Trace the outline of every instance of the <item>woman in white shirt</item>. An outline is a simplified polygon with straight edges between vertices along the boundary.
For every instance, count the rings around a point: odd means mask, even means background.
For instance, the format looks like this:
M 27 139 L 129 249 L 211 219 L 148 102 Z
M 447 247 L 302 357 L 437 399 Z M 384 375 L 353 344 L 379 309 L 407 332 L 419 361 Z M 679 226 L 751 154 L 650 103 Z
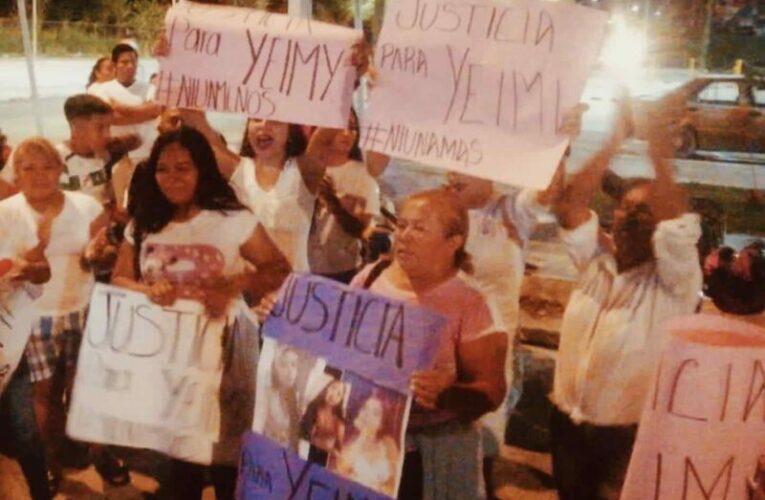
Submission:
M 59 181 L 65 165 L 54 147 L 44 138 L 31 138 L 21 143 L 15 153 L 13 163 L 15 182 L 21 192 L 0 203 L 0 217 L 8 230 L 13 232 L 11 240 L 18 242 L 37 241 L 50 266 L 51 276 L 34 305 L 36 317 L 26 349 L 26 357 L 31 381 L 35 384 L 35 409 L 45 441 L 48 460 L 52 473 L 51 485 L 55 489 L 60 469 L 60 448 L 63 443 L 65 420 L 64 394 L 70 386 L 73 379 L 90 293 L 94 280 L 88 266 L 94 255 L 86 255 L 91 239 L 106 225 L 107 219 L 100 204 L 91 197 L 81 193 L 61 191 Z M 14 248 L 15 253 L 24 252 L 25 248 Z M 1 235 L 8 241 L 9 236 Z
M 316 200 L 316 193 L 325 172 L 326 157 L 338 130 L 318 128 L 307 141 L 301 126 L 272 120 L 248 119 L 240 151 L 237 155 L 229 150 L 219 134 L 212 129 L 202 113 L 189 110 L 181 110 L 182 123 L 203 132 L 214 149 L 221 172 L 227 177 L 242 202 L 252 210 L 268 234 L 290 263 L 294 271 L 309 271 L 308 256 L 308 238 Z
M 171 305 L 178 297 L 201 301 L 211 316 L 218 317 L 226 313 L 230 303 L 246 289 L 257 298 L 277 288 L 289 272 L 289 266 L 284 257 L 270 239 L 256 217 L 239 202 L 233 190 L 219 172 L 212 149 L 201 133 L 189 127 L 182 127 L 178 130 L 163 134 L 156 141 L 147 164 L 140 194 L 135 207 L 134 218 L 126 229 L 126 240 L 121 248 L 113 276 L 113 284 L 145 293 L 153 301 L 162 305 Z M 173 497 L 186 499 L 201 498 L 204 481 L 205 467 L 174 459 L 170 483 Z M 237 464 L 223 461 L 210 466 L 217 498 L 233 498 Z M 245 262 L 252 264 L 257 272 L 245 272 Z

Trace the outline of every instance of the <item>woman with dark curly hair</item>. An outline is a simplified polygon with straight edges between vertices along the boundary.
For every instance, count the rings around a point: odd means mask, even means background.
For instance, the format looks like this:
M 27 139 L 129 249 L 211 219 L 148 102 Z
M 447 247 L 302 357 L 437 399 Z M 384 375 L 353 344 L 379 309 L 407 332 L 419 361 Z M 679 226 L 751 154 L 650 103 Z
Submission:
M 756 316 L 765 311 L 765 242 L 757 241 L 750 244 L 737 253 L 731 247 L 724 247 L 714 250 L 706 259 L 704 265 L 704 292 L 719 310 L 725 313 L 746 316 L 756 320 Z M 765 323 L 765 318 L 760 318 L 760 322 Z
M 210 316 L 217 317 L 224 315 L 235 297 L 240 296 L 245 289 L 256 298 L 277 289 L 289 271 L 289 265 L 250 211 L 239 202 L 233 190 L 220 173 L 212 149 L 202 134 L 194 129 L 183 127 L 161 135 L 155 143 L 142 175 L 141 189 L 133 203 L 133 219 L 125 230 L 125 237 L 113 275 L 113 283 L 145 294 L 158 305 L 171 306 L 178 297 L 201 301 Z M 171 483 L 174 497 L 186 499 L 201 498 L 204 481 L 205 467 L 174 459 Z M 233 498 L 236 474 L 235 462 L 213 464 L 211 470 L 217 498 Z M 252 264 L 257 271 L 245 273 L 245 262 Z

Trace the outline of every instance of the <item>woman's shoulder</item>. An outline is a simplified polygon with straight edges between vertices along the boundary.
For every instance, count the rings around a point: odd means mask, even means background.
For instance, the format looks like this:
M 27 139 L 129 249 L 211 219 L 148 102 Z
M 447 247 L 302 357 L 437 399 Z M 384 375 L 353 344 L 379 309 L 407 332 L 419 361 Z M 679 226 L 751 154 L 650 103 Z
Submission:
M 23 193 L 17 193 L 13 195 L 0 201 L 0 214 L 7 216 L 18 212 L 26 207 L 27 207 Z
M 232 185 L 245 187 L 246 183 L 245 180 L 249 178 L 254 178 L 255 164 L 253 159 L 242 155 L 239 162 L 234 169 L 229 181 Z
M 460 271 L 443 284 L 441 288 L 443 292 L 451 296 L 459 296 L 462 303 L 466 301 L 472 304 L 486 302 L 487 298 L 480 285 L 474 277 L 463 271 Z

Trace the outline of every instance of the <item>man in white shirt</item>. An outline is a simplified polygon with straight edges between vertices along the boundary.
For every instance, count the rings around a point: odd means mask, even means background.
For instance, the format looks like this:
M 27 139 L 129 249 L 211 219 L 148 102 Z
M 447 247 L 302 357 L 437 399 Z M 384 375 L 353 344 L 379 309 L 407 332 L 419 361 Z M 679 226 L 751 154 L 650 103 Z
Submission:
M 113 158 L 108 150 L 112 117 L 112 109 L 105 101 L 93 95 L 79 94 L 66 99 L 64 106 L 65 115 L 70 128 L 70 138 L 56 146 L 65 164 L 65 169 L 61 179 L 61 188 L 71 191 L 80 191 L 91 196 L 103 205 L 111 201 L 113 195 L 109 186 L 110 172 L 117 158 Z
M 561 500 L 619 498 L 643 406 L 665 339 L 662 324 L 672 316 L 693 312 L 698 303 L 702 280 L 696 243 L 701 235 L 698 215 L 685 213 L 685 195 L 673 180 L 669 160 L 673 154 L 671 103 L 667 103 L 666 113 L 652 126 L 649 151 L 655 170 L 655 180 L 637 182 L 625 190 L 614 213 L 611 240 L 600 234 L 597 215 L 588 208 L 600 186 L 611 157 L 616 153 L 629 127 L 628 114 L 623 112 L 611 141 L 573 177 L 553 209 L 562 227 L 562 238 L 568 245 L 571 256 L 581 275 L 564 313 L 552 398 L 556 407 L 551 422 L 553 471 Z
M 88 88 L 88 93 L 99 97 L 111 105 L 114 111 L 112 135 L 138 134 L 141 138 L 142 146 L 131 152 L 129 156 L 134 164 L 148 156 L 154 141 L 157 137 L 156 120 L 163 108 L 158 104 L 150 100 L 148 96 L 149 87 L 148 83 L 136 81 L 136 77 L 138 58 L 138 53 L 133 47 L 127 44 L 117 44 L 112 51 L 112 60 L 115 66 L 115 79 L 106 82 L 95 84 Z

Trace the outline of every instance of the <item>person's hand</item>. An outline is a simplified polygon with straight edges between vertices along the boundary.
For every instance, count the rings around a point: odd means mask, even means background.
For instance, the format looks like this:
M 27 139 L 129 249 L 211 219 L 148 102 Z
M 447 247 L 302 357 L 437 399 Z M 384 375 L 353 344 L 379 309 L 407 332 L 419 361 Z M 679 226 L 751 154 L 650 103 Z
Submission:
M 91 240 L 88 244 L 83 254 L 83 259 L 85 263 L 107 266 L 111 266 L 116 261 L 118 253 L 116 247 L 109 241 L 108 234 L 108 227 L 102 227 L 98 232 Z
M 178 126 L 185 125 L 196 129 L 202 131 L 209 127 L 205 113 L 201 110 L 185 108 L 178 108 L 173 111 L 177 111 L 177 116 L 181 122 Z
M 329 176 L 325 175 L 320 182 L 317 189 L 317 196 L 329 205 L 333 201 L 337 201 L 337 196 L 336 191 L 333 179 Z
M 165 108 L 163 105 L 155 101 L 147 102 L 147 106 L 149 107 L 149 111 L 153 119 L 159 117 L 163 112 Z
M 276 305 L 278 297 L 278 292 L 274 291 L 264 296 L 258 304 L 258 305 L 253 308 L 253 311 L 259 319 L 262 324 L 266 319 L 270 314 L 273 309 Z
M 581 134 L 582 124 L 582 115 L 589 109 L 589 105 L 583 103 L 579 103 L 564 114 L 562 122 L 558 129 L 559 134 L 567 135 L 572 140 L 576 138 Z
M 170 54 L 170 50 L 171 46 L 165 29 L 163 28 L 158 34 L 154 41 L 152 46 L 151 51 L 152 56 L 157 57 L 168 57 Z
M 438 370 L 429 370 L 427 371 L 418 371 L 413 374 L 410 381 L 410 389 L 416 402 L 421 406 L 428 409 L 436 409 L 439 395 L 456 381 L 455 375 Z
M 119 158 L 131 151 L 139 148 L 143 142 L 141 138 L 138 134 L 131 133 L 118 136 L 113 136 L 107 143 L 106 148 L 111 158 Z
M 149 299 L 156 304 L 163 306 L 171 306 L 175 303 L 177 296 L 177 290 L 173 285 L 166 281 L 160 281 L 150 286 L 147 292 Z
M 177 130 L 184 125 L 184 121 L 182 117 L 181 110 L 178 108 L 166 108 L 159 117 L 159 122 L 157 126 L 157 131 L 161 134 Z
M 49 281 L 51 275 L 50 266 L 46 260 L 32 260 L 20 259 L 15 262 L 15 268 L 5 276 L 12 281 L 17 283 L 28 282 L 35 284 L 41 284 Z
M 213 318 L 218 318 L 225 315 L 232 300 L 238 292 L 233 281 L 224 277 L 221 277 L 205 282 L 202 289 L 203 295 L 203 304 L 208 315 Z

